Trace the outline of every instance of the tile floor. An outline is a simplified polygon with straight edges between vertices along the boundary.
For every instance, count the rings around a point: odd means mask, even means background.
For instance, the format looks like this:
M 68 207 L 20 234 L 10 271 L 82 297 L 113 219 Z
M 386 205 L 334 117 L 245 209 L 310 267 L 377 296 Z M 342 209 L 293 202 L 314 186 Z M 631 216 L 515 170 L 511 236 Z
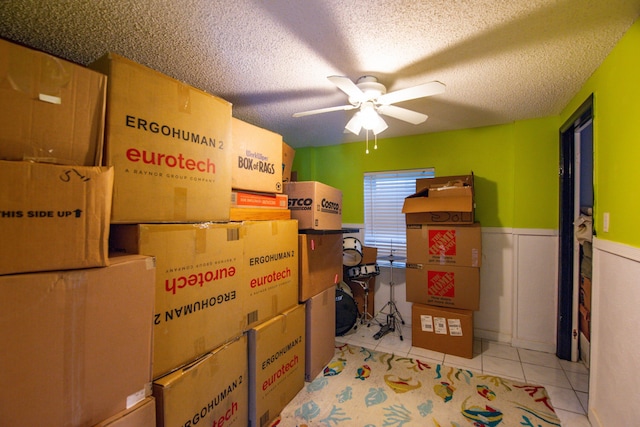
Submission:
M 399 332 L 390 332 L 377 341 L 372 336 L 381 329 L 373 324 L 368 328 L 364 325 L 359 325 L 344 335 L 336 338 L 337 342 L 359 345 L 375 350 L 405 355 L 469 369 L 475 372 L 493 374 L 509 378 L 536 383 L 545 386 L 563 427 L 591 427 L 587 417 L 588 387 L 589 371 L 582 362 L 574 363 L 558 359 L 554 354 L 515 348 L 507 344 L 478 339 L 474 341 L 474 359 L 463 358 L 411 346 L 411 328 L 404 325 L 402 330 L 403 340 L 400 340 Z

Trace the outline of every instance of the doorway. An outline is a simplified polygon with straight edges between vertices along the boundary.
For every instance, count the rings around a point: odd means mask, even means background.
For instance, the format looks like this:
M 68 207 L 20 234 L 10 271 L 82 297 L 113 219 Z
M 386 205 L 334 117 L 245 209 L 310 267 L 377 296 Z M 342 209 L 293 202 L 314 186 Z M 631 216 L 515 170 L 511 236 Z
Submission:
M 583 267 L 590 256 L 590 235 L 588 248 L 582 244 L 583 237 L 579 240 L 576 234 L 577 225 L 584 226 L 584 222 L 592 215 L 593 199 L 593 96 L 590 96 L 560 129 L 559 199 L 559 245 L 557 347 L 556 354 L 560 359 L 577 361 L 580 354 L 579 345 L 582 337 L 583 347 L 589 343 L 585 339 L 585 326 L 580 326 L 580 316 L 585 314 L 581 309 L 580 300 L 584 274 Z M 586 234 L 592 234 L 592 228 L 590 227 Z

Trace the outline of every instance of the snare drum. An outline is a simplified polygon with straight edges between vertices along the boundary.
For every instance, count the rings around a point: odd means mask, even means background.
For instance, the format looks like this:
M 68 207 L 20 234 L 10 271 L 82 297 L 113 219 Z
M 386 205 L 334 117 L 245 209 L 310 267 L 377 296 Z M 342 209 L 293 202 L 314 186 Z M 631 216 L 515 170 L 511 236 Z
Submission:
M 356 322 L 359 315 L 357 307 L 350 287 L 345 282 L 340 282 L 336 288 L 335 302 L 336 308 L 336 336 L 342 336 L 352 329 Z
M 381 270 L 377 264 L 364 264 L 366 265 L 361 265 L 349 268 L 347 271 L 348 278 L 351 279 L 362 278 L 366 278 L 379 275 Z
M 348 266 L 356 266 L 360 264 L 363 258 L 362 245 L 360 241 L 356 238 L 352 237 L 344 237 L 343 240 L 343 265 Z

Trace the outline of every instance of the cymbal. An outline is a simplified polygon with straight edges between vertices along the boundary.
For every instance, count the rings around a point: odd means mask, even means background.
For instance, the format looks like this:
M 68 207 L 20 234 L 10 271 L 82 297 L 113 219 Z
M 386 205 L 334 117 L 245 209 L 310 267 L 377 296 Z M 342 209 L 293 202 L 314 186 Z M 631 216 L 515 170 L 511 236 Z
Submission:
M 377 258 L 378 260 L 395 261 L 404 260 L 407 258 L 405 257 L 398 256 L 392 255 L 388 255 L 386 256 L 382 256 Z

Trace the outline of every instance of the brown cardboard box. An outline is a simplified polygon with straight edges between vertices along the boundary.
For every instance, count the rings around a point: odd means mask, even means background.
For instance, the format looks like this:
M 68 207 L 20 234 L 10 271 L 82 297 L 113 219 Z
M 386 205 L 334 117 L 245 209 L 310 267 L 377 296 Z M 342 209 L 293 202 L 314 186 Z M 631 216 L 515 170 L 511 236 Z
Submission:
M 334 234 L 299 234 L 298 239 L 299 245 L 299 294 L 298 298 L 299 302 L 303 302 L 327 289 L 335 287 L 336 284 L 343 280 L 343 265 L 342 242 L 343 238 L 341 233 Z
M 478 222 L 472 225 L 431 225 L 419 224 L 407 225 L 406 233 L 407 245 L 407 258 L 409 263 L 422 263 L 436 265 L 449 265 L 473 267 L 480 267 L 482 255 L 481 249 L 482 239 L 481 228 Z
M 243 307 L 247 322 L 247 328 L 263 322 L 298 304 L 298 233 L 297 220 L 278 220 L 276 221 L 248 221 L 242 224 L 241 237 L 244 242 L 244 256 L 241 285 L 238 289 L 238 293 L 244 298 Z
M 579 304 L 579 330 L 585 335 L 586 339 L 590 341 L 590 310 L 586 308 L 583 304 Z
M 310 298 L 306 302 L 306 324 L 305 341 L 306 345 L 305 358 L 305 381 L 310 382 L 314 380 L 318 374 L 320 374 L 328 362 L 333 358 L 335 350 L 335 335 L 336 331 L 335 316 L 336 311 L 335 298 L 335 288 L 332 287 Z
M 466 358 L 473 358 L 473 339 L 474 335 L 473 312 L 469 310 L 451 309 L 413 303 L 412 308 L 412 345 L 439 352 Z
M 128 409 L 119 413 L 104 421 L 95 425 L 94 427 L 156 427 L 156 412 L 155 399 L 151 396 L 150 396 Z
M 16 161 L 0 161 L 0 182 L 4 183 L 0 189 L 0 274 L 73 269 L 106 266 L 108 262 L 108 242 L 114 169 L 103 167 L 68 166 Z
M 209 426 L 246 427 L 248 423 L 248 383 L 247 338 L 243 335 L 235 340 L 208 353 L 196 361 L 154 381 L 153 386 L 153 394 L 157 401 L 157 427 L 186 426 Z
M 587 310 L 591 310 L 592 288 L 591 279 L 587 278 L 588 277 L 581 276 L 580 288 L 579 297 L 579 301 Z
M 261 427 L 268 426 L 304 386 L 305 372 L 305 305 L 301 304 L 267 321 L 256 326 L 248 331 L 249 361 L 249 427 Z
M 282 181 L 283 183 L 292 181 L 292 166 L 295 155 L 295 150 L 290 146 L 283 141 L 282 148 Z
M 402 212 L 406 214 L 405 218 L 407 224 L 473 224 L 475 207 L 474 202 L 474 178 L 473 173 L 469 175 L 440 177 L 436 178 L 420 179 L 416 181 L 416 192 L 405 199 Z
M 34 426 L 44 424 L 55 426 L 92 426 L 132 406 L 150 394 L 152 339 L 152 324 L 149 319 L 153 316 L 155 266 L 153 258 L 137 255 L 111 257 L 109 267 L 0 276 L 0 355 L 0 364 L 5 368 L 0 378 L 0 426 Z
M 115 173 L 112 223 L 228 221 L 230 204 L 232 147 L 231 140 L 231 104 L 226 101 L 115 54 L 107 54 L 89 66 L 108 75 L 107 107 L 105 143 L 105 163 L 115 168 Z
M 192 361 L 242 333 L 247 323 L 243 312 L 242 277 L 244 243 L 240 237 L 240 223 L 197 223 L 193 224 L 160 224 L 112 225 L 111 249 L 156 256 L 157 274 L 155 285 L 155 314 L 153 318 L 154 332 L 153 379 L 158 377 L 182 365 Z
M 232 188 L 253 191 L 277 193 L 283 193 L 281 169 L 283 152 L 281 135 L 245 122 L 236 118 L 232 118 L 232 144 L 234 154 L 232 164 Z
M 301 182 L 290 182 L 284 184 L 284 191 L 289 197 L 289 209 L 291 210 L 292 218 L 298 220 L 300 230 L 308 229 L 323 230 L 342 230 L 342 191 L 317 181 L 303 181 Z
M 439 266 L 424 264 L 416 264 L 406 263 L 406 300 L 411 302 L 453 308 L 479 310 L 480 280 L 479 268 L 471 267 Z
M 68 61 L 22 46 L 0 39 L 0 108 L 0 160 L 24 160 L 80 166 L 100 166 L 102 158 L 105 120 L 105 106 L 107 79 L 104 75 Z

